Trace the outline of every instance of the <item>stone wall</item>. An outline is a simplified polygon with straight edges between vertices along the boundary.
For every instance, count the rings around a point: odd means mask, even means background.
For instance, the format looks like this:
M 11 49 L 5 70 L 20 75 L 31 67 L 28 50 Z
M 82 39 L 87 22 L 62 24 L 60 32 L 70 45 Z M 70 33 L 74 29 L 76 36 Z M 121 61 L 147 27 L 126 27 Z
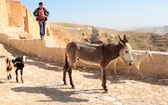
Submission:
M 151 62 L 150 60 L 147 62 L 141 62 L 140 67 L 141 73 L 145 75 L 148 75 L 153 76 L 159 78 L 168 78 L 168 52 L 159 52 L 151 51 L 152 55 L 154 59 Z M 127 72 L 128 66 L 125 64 L 121 62 L 119 62 L 116 67 L 117 67 L 118 70 L 124 70 L 125 74 Z M 134 72 L 135 74 L 135 70 L 136 70 L 134 66 L 131 66 L 130 72 Z M 111 64 L 109 68 L 109 69 L 113 70 L 113 64 Z M 142 53 L 142 52 L 146 52 L 144 51 L 136 51 Z
M 0 15 L 0 26 L 4 26 L 8 25 L 8 21 L 7 8 L 6 0 L 1 0 L 0 3 L 0 12 L 1 10 Z
M 33 19 L 32 13 L 27 10 L 26 11 L 26 17 L 24 18 L 25 20 L 24 25 L 25 23 L 25 31 L 31 34 L 32 36 L 32 38 L 39 38 L 39 27 L 38 23 L 35 19 L 34 17 Z
M 0 42 L 3 43 L 4 43 L 16 48 L 21 51 L 27 54 L 32 55 L 36 55 L 41 58 L 51 61 L 56 61 L 62 64 L 63 64 L 64 60 L 65 48 L 57 47 L 46 47 L 46 43 L 45 40 L 35 39 L 29 39 L 25 40 L 17 39 L 9 39 L 7 34 L 5 33 L 0 33 Z M 168 53 L 166 52 L 153 52 L 153 56 L 154 60 L 152 61 L 147 62 L 143 62 L 140 66 L 141 71 L 144 75 L 149 76 L 153 76 L 159 78 L 168 78 Z M 117 66 L 117 69 L 126 72 L 127 68 L 128 67 L 124 64 L 120 62 L 119 62 Z M 84 66 L 94 68 L 98 68 L 95 66 L 91 66 L 85 65 L 81 63 L 77 65 Z M 111 64 L 108 69 L 111 70 L 113 70 L 113 64 Z M 133 72 L 133 70 L 130 70 L 130 72 Z M 142 50 L 141 52 L 143 52 Z M 134 69 L 133 67 L 132 69 Z
M 23 19 L 25 10 L 26 9 L 19 1 L 7 0 L 7 10 L 8 16 L 9 26 L 11 26 L 22 27 L 23 23 Z

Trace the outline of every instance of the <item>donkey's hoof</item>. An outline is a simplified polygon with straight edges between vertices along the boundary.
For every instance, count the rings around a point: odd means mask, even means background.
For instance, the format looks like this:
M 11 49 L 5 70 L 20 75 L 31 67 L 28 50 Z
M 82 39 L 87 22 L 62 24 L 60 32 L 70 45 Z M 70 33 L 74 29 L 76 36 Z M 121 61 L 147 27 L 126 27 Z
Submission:
M 108 89 L 104 89 L 105 93 L 108 93 Z
M 73 84 L 72 89 L 75 89 L 75 86 Z
M 64 83 L 64 85 L 67 85 L 67 83 Z
M 10 78 L 8 75 L 7 77 L 8 81 Z
M 24 83 L 23 79 L 22 81 L 21 79 L 22 83 Z

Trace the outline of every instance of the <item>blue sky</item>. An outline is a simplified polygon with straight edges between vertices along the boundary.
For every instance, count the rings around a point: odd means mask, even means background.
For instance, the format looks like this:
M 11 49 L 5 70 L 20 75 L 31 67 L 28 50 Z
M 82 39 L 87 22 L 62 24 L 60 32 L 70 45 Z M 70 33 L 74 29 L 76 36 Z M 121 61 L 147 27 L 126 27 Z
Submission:
M 79 24 L 92 25 L 100 27 L 118 29 L 137 27 L 146 26 L 161 26 L 168 25 L 168 0 L 40 0 L 44 3 L 44 7 L 50 12 L 49 20 L 47 21 L 54 22 L 58 22 L 75 23 Z M 36 0 L 21 0 L 19 1 L 23 4 L 32 12 L 37 8 L 40 1 Z

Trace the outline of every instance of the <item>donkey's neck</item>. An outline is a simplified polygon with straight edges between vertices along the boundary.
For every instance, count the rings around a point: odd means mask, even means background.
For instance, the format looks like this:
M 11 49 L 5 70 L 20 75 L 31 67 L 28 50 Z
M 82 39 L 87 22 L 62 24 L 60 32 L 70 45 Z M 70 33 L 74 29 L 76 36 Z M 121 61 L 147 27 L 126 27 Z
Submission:
M 110 63 L 110 61 L 116 59 L 118 57 L 119 57 L 120 50 L 124 47 L 123 45 L 119 43 L 120 44 L 115 45 L 113 44 L 105 45 L 104 48 L 104 59 L 106 64 Z

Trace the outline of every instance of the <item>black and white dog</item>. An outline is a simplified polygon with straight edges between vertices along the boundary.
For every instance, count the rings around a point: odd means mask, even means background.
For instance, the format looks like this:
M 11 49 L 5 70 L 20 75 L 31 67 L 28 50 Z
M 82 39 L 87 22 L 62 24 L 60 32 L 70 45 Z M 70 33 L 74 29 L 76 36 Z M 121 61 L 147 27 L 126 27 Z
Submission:
M 13 68 L 17 69 L 15 70 L 16 76 L 16 82 L 20 82 L 18 80 L 18 70 L 20 70 L 21 76 L 21 81 L 24 82 L 23 79 L 23 71 L 24 65 L 26 58 L 26 56 L 20 56 L 16 57 L 10 56 L 6 56 L 5 61 L 6 61 L 6 65 L 7 69 L 6 67 L 7 73 L 7 77 L 8 81 L 10 79 L 12 79 L 12 77 L 10 73 L 10 72 L 12 69 Z

